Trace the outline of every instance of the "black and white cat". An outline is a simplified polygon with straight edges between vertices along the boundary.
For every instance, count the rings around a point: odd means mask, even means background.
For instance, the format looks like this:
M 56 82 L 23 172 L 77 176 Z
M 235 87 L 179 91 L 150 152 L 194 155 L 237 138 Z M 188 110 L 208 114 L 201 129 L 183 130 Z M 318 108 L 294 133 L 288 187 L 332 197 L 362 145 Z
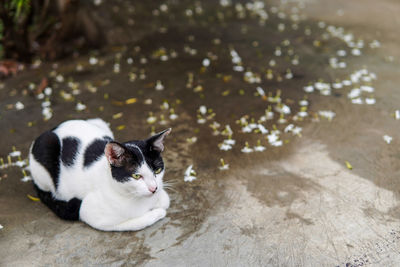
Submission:
M 39 198 L 54 212 L 60 217 L 67 220 L 81 220 L 97 229 L 107 231 L 133 231 L 142 229 L 165 217 L 167 209 L 170 203 L 169 196 L 163 188 L 164 164 L 160 153 L 164 150 L 163 140 L 170 133 L 171 129 L 166 130 L 155 135 L 146 140 L 132 141 L 121 143 L 115 142 L 113 134 L 107 124 L 102 119 L 91 119 L 89 120 L 72 120 L 64 122 L 55 128 L 40 135 L 32 144 L 29 156 L 30 170 Z

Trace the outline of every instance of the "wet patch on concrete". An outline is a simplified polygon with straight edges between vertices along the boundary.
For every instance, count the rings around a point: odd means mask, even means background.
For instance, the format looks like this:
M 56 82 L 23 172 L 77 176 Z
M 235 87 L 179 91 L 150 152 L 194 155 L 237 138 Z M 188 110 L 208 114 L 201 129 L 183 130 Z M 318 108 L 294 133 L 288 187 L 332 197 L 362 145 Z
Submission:
M 248 192 L 250 192 L 262 202 L 269 206 L 277 205 L 285 207 L 290 205 L 296 200 L 305 200 L 305 196 L 302 192 L 312 190 L 316 191 L 319 189 L 318 185 L 308 180 L 288 172 L 282 171 L 282 170 L 265 175 L 266 169 L 259 169 L 245 175 L 240 176 L 246 184 Z

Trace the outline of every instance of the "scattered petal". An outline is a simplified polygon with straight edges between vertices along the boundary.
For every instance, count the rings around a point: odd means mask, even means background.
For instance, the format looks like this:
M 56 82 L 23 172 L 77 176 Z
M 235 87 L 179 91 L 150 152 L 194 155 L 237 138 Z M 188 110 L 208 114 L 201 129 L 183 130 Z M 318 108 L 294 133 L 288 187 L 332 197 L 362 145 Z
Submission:
M 365 101 L 366 104 L 371 105 L 375 104 L 376 103 L 376 99 L 374 98 L 366 98 Z
M 82 111 L 86 109 L 86 105 L 82 104 L 84 103 L 78 102 L 76 105 L 75 109 L 78 111 Z
M 314 87 L 311 85 L 307 86 L 306 86 L 303 88 L 305 92 L 310 93 L 314 91 Z
M 284 130 L 285 133 L 292 131 L 294 129 L 294 125 L 292 124 L 290 124 L 286 126 Z
M 346 167 L 350 170 L 354 169 L 353 168 L 351 164 L 347 161 L 345 161 Z
M 197 142 L 198 138 L 196 136 L 192 136 L 194 137 L 188 138 L 185 140 L 190 144 L 195 144 L 193 143 Z
M 220 159 L 221 166 L 217 167 L 221 170 L 228 170 L 229 168 L 229 164 L 226 164 L 223 158 Z
M 128 104 L 132 104 L 137 102 L 137 99 L 135 98 L 130 98 L 126 100 L 125 103 Z
M 223 143 L 219 144 L 219 146 L 220 150 L 227 151 L 232 149 L 232 145 L 224 143 Z
M 225 144 L 229 145 L 233 145 L 237 142 L 235 140 L 231 139 L 226 139 L 222 142 Z
M 90 57 L 89 59 L 89 63 L 90 65 L 94 65 L 98 63 L 98 59 L 94 57 Z
M 388 135 L 384 135 L 383 138 L 384 141 L 388 144 L 390 144 L 392 142 L 393 138 L 392 137 Z
M 257 126 L 261 133 L 262 134 L 267 134 L 269 132 L 268 129 L 265 128 L 262 124 L 258 124 Z
M 229 168 L 229 164 L 226 164 L 222 166 L 217 167 L 220 169 L 218 170 L 228 170 Z
M 147 123 L 152 124 L 156 122 L 157 120 L 158 119 L 154 116 L 149 116 L 147 119 Z
M 14 151 L 8 154 L 12 157 L 17 157 L 21 156 L 21 152 L 19 151 Z
M 31 196 L 32 195 L 27 194 L 27 197 L 31 200 L 37 202 L 41 201 L 40 200 L 39 198 Z
M 360 87 L 361 90 L 365 92 L 372 93 L 374 92 L 374 88 L 370 86 L 366 86 L 364 85 Z
M 120 131 L 126 128 L 126 125 L 119 125 L 119 127 L 118 125 L 116 129 L 119 131 Z
M 112 116 L 113 119 L 118 119 L 122 117 L 123 115 L 123 113 L 121 112 L 119 113 L 117 113 Z
M 178 118 L 178 115 L 174 114 L 170 114 L 169 118 L 172 120 L 174 120 Z
M 204 58 L 206 59 L 203 59 L 202 64 L 204 67 L 208 67 L 210 64 L 210 60 L 208 58 Z
M 272 144 L 278 141 L 279 139 L 279 135 L 275 134 L 276 133 L 272 133 L 268 135 L 267 136 L 268 141 L 271 145 Z
M 281 140 L 280 140 L 270 143 L 271 145 L 276 147 L 281 146 L 283 145 L 283 141 Z
M 354 104 L 363 104 L 363 100 L 360 98 L 355 98 L 350 101 Z
M 202 117 L 200 117 L 199 119 L 198 117 L 197 123 L 202 124 L 206 123 L 206 119 Z
M 196 173 L 193 169 L 193 165 L 190 165 L 186 170 L 184 176 L 184 181 L 187 182 L 191 182 L 196 179 L 197 179 L 196 174 Z
M 246 153 L 250 153 L 254 151 L 253 149 L 246 146 L 240 150 L 242 151 L 240 152 Z
M 265 150 L 267 148 L 263 147 L 265 146 L 259 145 L 254 147 L 254 151 L 261 152 Z
M 22 102 L 18 101 L 15 105 L 16 110 L 20 110 L 24 109 L 24 104 Z
M 32 180 L 33 179 L 29 176 L 25 176 L 20 180 L 23 182 L 27 182 Z
M 395 116 L 394 114 L 396 120 L 400 120 L 400 110 L 396 110 L 395 112 Z
M 203 105 L 199 107 L 199 110 L 202 115 L 205 115 L 207 113 L 207 109 L 206 106 Z
M 156 90 L 160 91 L 164 89 L 164 87 L 161 82 L 160 80 L 157 80 L 155 88 Z
M 336 115 L 336 113 L 332 111 L 326 110 L 322 110 L 317 113 L 322 117 L 327 118 L 330 122 Z

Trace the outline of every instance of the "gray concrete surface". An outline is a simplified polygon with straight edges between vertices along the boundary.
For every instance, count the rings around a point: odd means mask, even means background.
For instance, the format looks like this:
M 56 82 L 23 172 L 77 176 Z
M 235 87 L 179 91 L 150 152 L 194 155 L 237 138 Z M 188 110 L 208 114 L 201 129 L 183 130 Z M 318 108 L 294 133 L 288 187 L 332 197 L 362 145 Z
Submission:
M 90 66 L 86 55 L 60 61 L 55 71 L 63 75 L 65 81 L 59 82 L 50 76 L 55 65 L 43 64 L 39 69 L 31 69 L 5 81 L 0 92 L 1 157 L 6 158 L 13 145 L 26 156 L 30 142 L 41 132 L 66 119 L 100 117 L 110 122 L 117 138 L 123 140 L 147 136 L 152 128 L 146 122 L 149 113 L 169 115 L 159 107 L 165 99 L 174 104 L 178 119 L 167 123 L 174 130 L 166 145 L 165 159 L 167 164 L 166 181 L 171 184 L 171 205 L 167 218 L 140 232 L 109 233 L 99 232 L 79 222 L 72 223 L 61 221 L 39 202 L 31 201 L 26 194 L 35 195 L 31 184 L 20 181 L 22 174 L 19 168 L 0 169 L 0 223 L 4 228 L 0 230 L 0 266 L 94 265 L 99 266 L 130 266 L 135 264 L 149 266 L 398 266 L 400 262 L 400 181 L 399 122 L 392 117 L 396 109 L 400 109 L 400 72 L 399 25 L 400 2 L 388 0 L 375 1 L 317 0 L 304 2 L 266 2 L 269 19 L 262 26 L 248 11 L 245 18 L 237 18 L 231 6 L 223 7 L 210 1 L 199 4 L 205 12 L 186 17 L 187 9 L 195 10 L 196 5 L 187 1 L 170 3 L 168 13 L 155 16 L 150 14 L 162 3 L 147 6 L 134 2 L 112 9 L 121 18 L 127 18 L 130 4 L 135 7 L 132 17 L 140 29 L 138 35 L 124 45 L 107 47 L 96 54 L 104 66 Z M 272 147 L 258 134 L 243 134 L 234 122 L 242 116 L 259 117 L 269 104 L 254 95 L 256 86 L 261 86 L 269 93 L 281 88 L 283 101 L 296 113 L 299 109 L 297 102 L 306 96 L 310 103 L 308 119 L 294 124 L 303 127 L 302 136 L 283 135 L 284 147 Z M 355 105 L 347 97 L 350 88 L 333 90 L 332 95 L 306 94 L 302 87 L 321 78 L 328 82 L 346 78 L 349 74 L 364 67 L 378 76 L 374 82 L 376 105 Z M 324 40 L 319 21 L 342 27 L 364 41 L 366 47 L 361 56 L 346 56 L 347 68 L 340 70 L 329 68 L 329 58 L 346 45 L 334 38 Z M 42 119 L 40 102 L 27 87 L 30 82 L 38 84 L 43 77 L 48 77 L 54 92 L 50 98 L 54 117 L 45 123 Z M 217 146 L 225 137 L 213 135 L 208 125 L 214 121 L 232 126 L 237 144 L 232 151 L 220 151 Z M 261 85 L 243 82 L 243 73 L 232 71 L 229 48 L 237 50 L 245 67 L 262 76 Z M 292 66 L 287 56 L 273 57 L 275 47 L 288 39 L 300 60 L 299 66 Z M 302 19 L 297 30 L 289 30 L 288 17 L 281 19 L 270 10 L 272 5 L 288 14 L 297 6 Z M 287 68 L 291 68 L 295 78 L 278 82 L 264 77 L 271 58 L 279 63 L 273 69 L 275 74 L 284 75 Z M 203 104 L 213 109 L 215 117 L 204 125 L 196 123 L 196 110 Z M 68 92 L 67 79 L 77 81 L 82 92 L 69 102 L 59 96 L 61 90 Z M 239 151 L 247 140 L 253 146 L 259 138 L 267 148 L 264 152 L 246 154 Z M 151 57 L 159 47 L 177 51 L 177 57 L 164 62 Z M 183 172 L 192 163 L 198 174 L 196 181 L 183 182 Z M 333 110 L 337 115 L 331 122 L 315 115 L 319 110 Z M 231 165 L 228 171 L 218 171 L 221 156 Z M 201 62 L 205 57 L 214 58 L 208 68 L 201 70 Z M 276 118 L 265 125 L 270 131 L 275 123 L 282 131 L 287 124 L 277 124 Z M 138 102 L 129 106 L 119 103 L 130 97 L 136 97 Z M 372 40 L 380 40 L 381 47 L 373 50 L 367 46 Z M 121 56 L 121 71 L 115 74 L 112 67 Z M 78 113 L 74 108 L 79 100 L 88 108 Z M 25 108 L 17 112 L 12 105 L 19 101 L 24 102 Z M 161 80 L 165 87 L 161 92 L 154 89 L 156 80 Z M 193 86 L 186 87 L 189 71 L 194 74 Z M 185 46 L 197 49 L 197 54 L 185 53 Z M 384 142 L 383 135 L 394 137 L 390 145 Z M 97 87 L 96 93 L 88 90 L 87 82 Z M 134 82 L 128 81 L 131 72 L 139 76 Z M 86 69 L 80 73 L 75 70 L 79 62 Z M 189 144 L 187 138 L 197 136 L 197 143 Z M 279 22 L 287 27 L 282 33 L 277 30 Z M 140 68 L 145 70 L 146 79 L 140 80 Z M 117 112 L 123 112 L 122 119 L 111 118 Z M 196 85 L 203 85 L 203 91 L 193 92 Z M 304 35 L 304 28 L 311 28 L 311 36 Z M 148 64 L 140 64 L 140 57 L 148 58 Z M 134 62 L 131 66 L 124 63 L 131 56 Z M 152 23 L 144 23 L 141 18 L 152 18 Z M 147 98 L 153 99 L 151 105 L 143 104 Z M 345 161 L 351 162 L 352 170 L 346 167 Z M 118 125 L 126 125 L 125 129 L 118 131 Z M 167 28 L 167 33 L 160 33 L 160 28 Z M 215 45 L 214 38 L 219 38 L 221 43 Z M 318 39 L 322 46 L 313 46 Z M 164 125 L 155 124 L 157 130 Z

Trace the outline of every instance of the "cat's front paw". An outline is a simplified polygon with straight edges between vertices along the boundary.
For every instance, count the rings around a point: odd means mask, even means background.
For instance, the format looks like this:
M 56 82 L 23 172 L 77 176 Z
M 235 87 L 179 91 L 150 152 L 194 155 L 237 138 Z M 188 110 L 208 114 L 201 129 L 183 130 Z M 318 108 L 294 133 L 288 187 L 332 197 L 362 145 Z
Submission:
M 152 220 L 155 222 L 162 219 L 166 216 L 166 210 L 162 208 L 156 208 L 158 209 L 154 209 L 150 211 L 151 213 Z

